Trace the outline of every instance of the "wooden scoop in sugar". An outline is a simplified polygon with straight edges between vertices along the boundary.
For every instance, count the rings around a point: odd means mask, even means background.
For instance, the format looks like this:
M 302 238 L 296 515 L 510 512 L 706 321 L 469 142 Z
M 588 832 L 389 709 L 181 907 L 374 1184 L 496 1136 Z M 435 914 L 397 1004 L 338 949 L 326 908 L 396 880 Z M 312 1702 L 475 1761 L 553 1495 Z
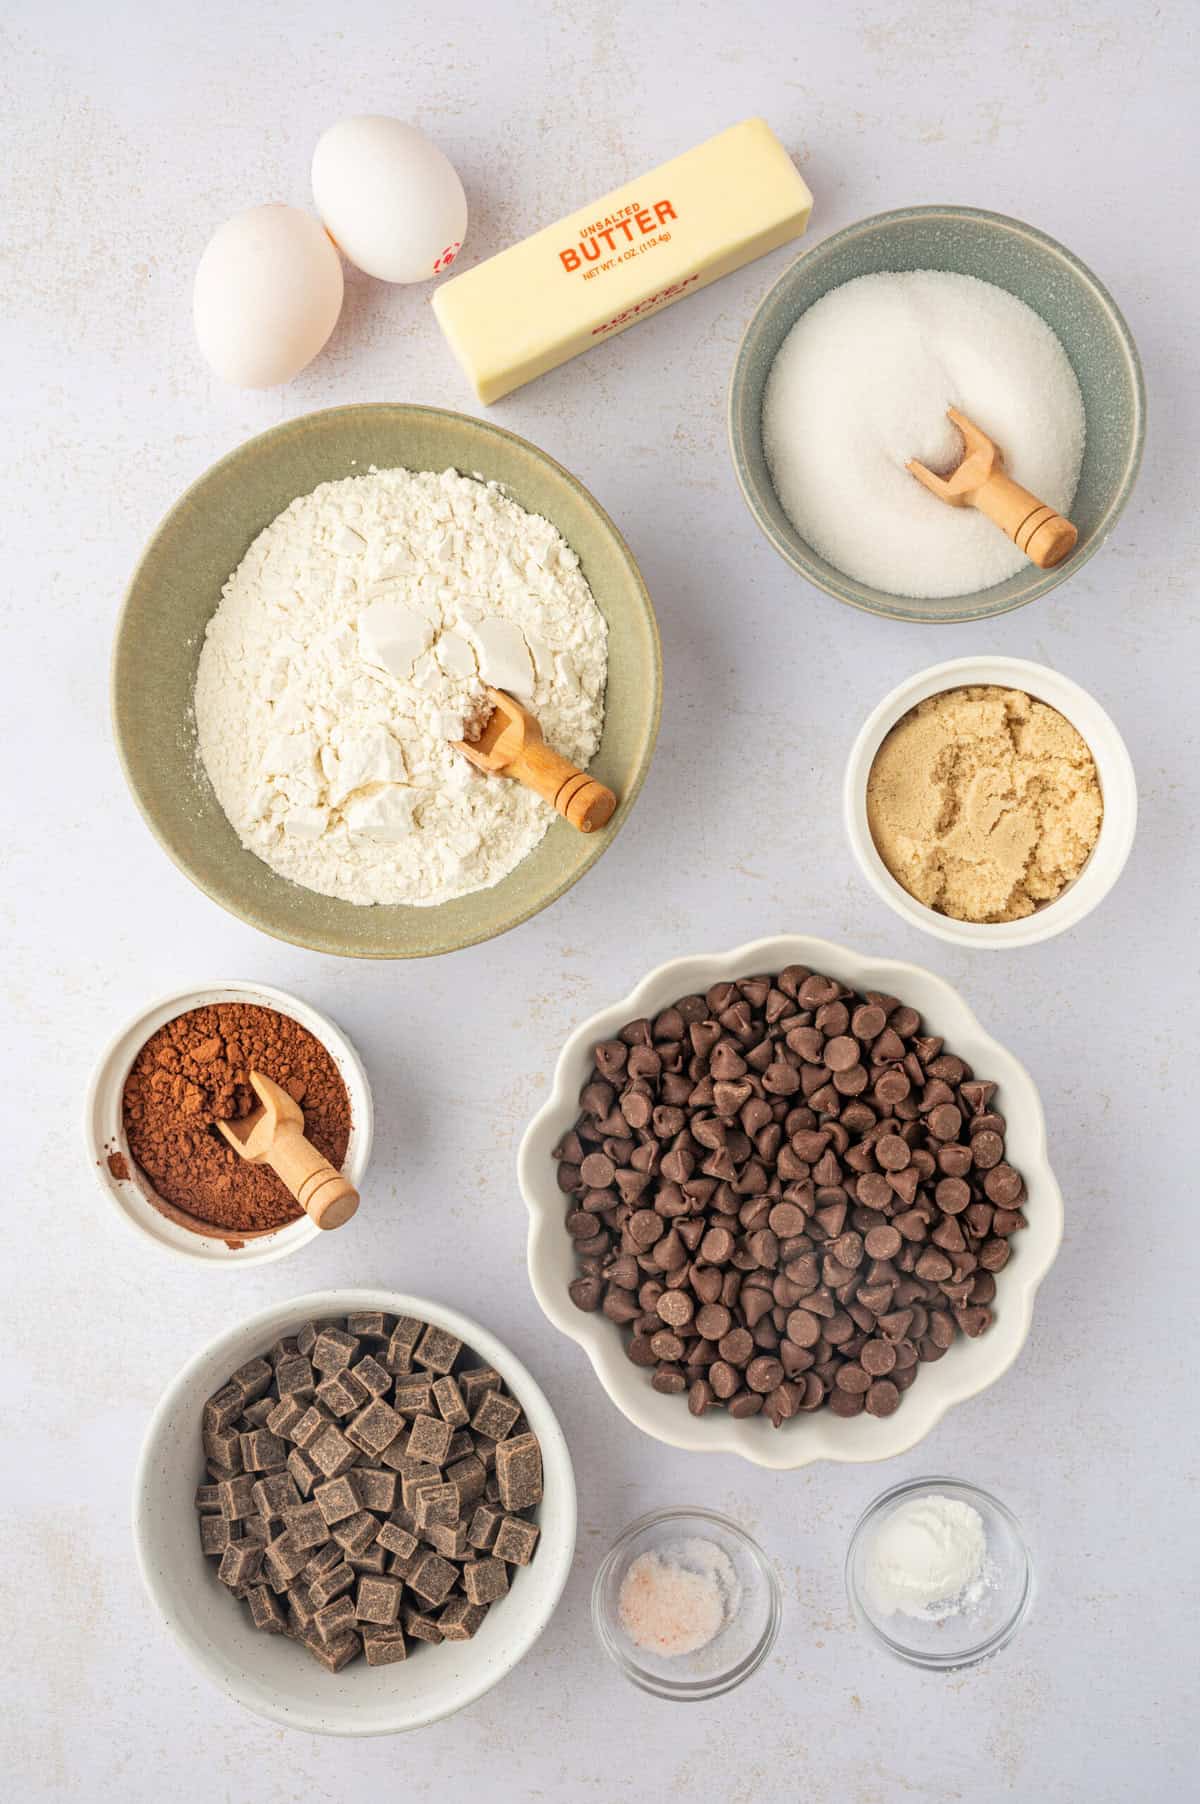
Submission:
M 1040 568 L 1053 568 L 1072 552 L 1078 537 L 1077 528 L 1005 473 L 1000 450 L 980 428 L 952 407 L 947 415 L 962 435 L 966 454 L 949 476 L 940 476 L 914 458 L 905 466 L 929 491 L 953 506 L 971 505 L 989 517 Z

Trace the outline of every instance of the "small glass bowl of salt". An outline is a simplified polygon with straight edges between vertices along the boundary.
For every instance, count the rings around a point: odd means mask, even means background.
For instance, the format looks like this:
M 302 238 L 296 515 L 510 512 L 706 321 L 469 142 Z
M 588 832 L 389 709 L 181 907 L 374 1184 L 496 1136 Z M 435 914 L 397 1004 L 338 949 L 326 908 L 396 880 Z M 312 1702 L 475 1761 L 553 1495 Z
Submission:
M 1034 1577 L 1030 1555 L 1018 1519 L 998 1499 L 967 1483 L 943 1477 L 925 1477 L 894 1486 L 875 1500 L 858 1522 L 849 1545 L 845 1573 L 848 1597 L 857 1621 L 886 1651 L 911 1664 L 934 1670 L 957 1670 L 978 1664 L 1008 1645 L 1025 1619 L 1033 1599 Z
M 698 1508 L 685 1510 L 664 1509 L 638 1518 L 621 1534 L 598 1568 L 592 1591 L 592 1621 L 603 1649 L 630 1682 L 660 1697 L 682 1701 L 702 1701 L 732 1690 L 758 1669 L 773 1647 L 782 1616 L 782 1592 L 776 1573 L 760 1548 L 735 1522 L 715 1512 Z

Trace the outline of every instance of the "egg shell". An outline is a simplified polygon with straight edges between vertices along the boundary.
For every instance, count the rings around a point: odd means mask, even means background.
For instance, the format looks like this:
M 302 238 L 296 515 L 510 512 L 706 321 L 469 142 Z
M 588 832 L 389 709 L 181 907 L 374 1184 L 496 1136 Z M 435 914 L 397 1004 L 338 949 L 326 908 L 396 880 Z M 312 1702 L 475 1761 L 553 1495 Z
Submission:
M 313 157 L 312 184 L 317 209 L 330 235 L 348 260 L 367 274 L 395 284 L 427 281 L 450 266 L 466 235 L 468 211 L 463 186 L 450 160 L 417 128 L 395 118 L 373 115 L 350 118 L 328 129 L 319 140 Z
M 238 213 L 219 227 L 204 250 L 196 273 L 193 301 L 194 324 L 201 351 L 217 375 L 233 386 L 267 388 L 290 380 L 318 354 L 329 338 L 341 311 L 344 289 L 341 261 L 325 230 L 308 213 L 282 204 L 266 204 Z

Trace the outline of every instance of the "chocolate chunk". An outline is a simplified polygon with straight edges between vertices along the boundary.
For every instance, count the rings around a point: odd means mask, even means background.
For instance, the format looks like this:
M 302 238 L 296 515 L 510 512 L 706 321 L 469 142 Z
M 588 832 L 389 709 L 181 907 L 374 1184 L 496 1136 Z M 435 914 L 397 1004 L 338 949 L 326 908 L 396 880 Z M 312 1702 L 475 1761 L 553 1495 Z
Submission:
M 354 1483 L 363 1507 L 377 1514 L 389 1514 L 397 1504 L 398 1478 L 394 1471 L 367 1465 L 359 1465 L 354 1468 Z
M 361 1637 L 363 1649 L 368 1666 L 380 1666 L 396 1663 L 406 1658 L 407 1646 L 404 1631 L 397 1622 L 385 1625 L 371 1624 L 363 1626 Z
M 393 1392 L 393 1404 L 398 1413 L 406 1417 L 414 1417 L 419 1414 L 433 1414 L 435 1407 L 433 1400 L 433 1382 L 426 1374 L 397 1376 Z
M 389 1626 L 397 1621 L 404 1587 L 401 1581 L 393 1577 L 364 1575 L 358 1582 L 353 1610 L 357 1621 Z
M 463 1586 L 466 1597 L 471 1604 L 487 1606 L 505 1596 L 509 1587 L 507 1568 L 502 1559 L 495 1557 L 486 1557 L 467 1564 L 463 1570 Z
M 233 1523 L 223 1515 L 204 1514 L 200 1519 L 199 1526 L 202 1552 L 208 1557 L 219 1557 L 236 1538 Z
M 531 1432 L 500 1441 L 496 1448 L 496 1475 L 501 1503 L 509 1514 L 514 1514 L 540 1503 L 543 1493 L 543 1478 L 540 1448 L 536 1438 Z
M 229 1521 L 240 1521 L 257 1513 L 253 1495 L 254 1480 L 248 1475 L 243 1474 L 234 1478 L 219 1482 L 217 1486 L 219 1505 L 222 1515 Z
M 443 1638 L 448 1641 L 463 1641 L 471 1639 L 477 1632 L 486 1616 L 488 1606 L 473 1603 L 464 1595 L 451 1600 L 439 1614 L 437 1624 Z
M 445 1461 L 453 1432 L 449 1424 L 439 1417 L 420 1413 L 414 1418 L 407 1446 L 408 1458 L 439 1466 Z
M 432 1387 L 434 1402 L 443 1419 L 455 1427 L 466 1425 L 470 1419 L 470 1414 L 460 1389 L 454 1378 L 447 1375 L 436 1380 Z
M 425 1325 L 415 1318 L 402 1316 L 397 1320 L 389 1336 L 386 1349 L 380 1360 L 387 1370 L 397 1376 L 410 1373 L 412 1368 L 413 1351 Z
M 294 1546 L 299 1550 L 309 1550 L 322 1547 L 329 1541 L 329 1526 L 319 1506 L 312 1501 L 287 1508 L 282 1513 L 283 1522 Z
M 328 1411 L 321 1406 L 312 1403 L 305 1411 L 303 1415 L 294 1425 L 291 1432 L 291 1438 L 297 1447 L 304 1451 L 308 1450 L 312 1443 L 332 1419 Z
M 423 1602 L 434 1605 L 440 1604 L 448 1595 L 456 1580 L 456 1567 L 436 1552 L 430 1551 L 418 1555 L 408 1571 L 405 1582 L 410 1590 Z
M 496 1530 L 492 1548 L 496 1558 L 521 1566 L 528 1565 L 533 1559 L 540 1533 L 538 1525 L 523 1518 L 505 1515 Z
M 496 1392 L 487 1392 L 480 1398 L 471 1421 L 471 1426 L 474 1432 L 488 1436 L 492 1441 L 502 1441 L 510 1432 L 516 1423 L 520 1414 L 520 1406 L 514 1399 Z
M 389 1405 L 377 1397 L 351 1419 L 344 1431 L 348 1439 L 364 1452 L 377 1455 L 393 1443 L 406 1426 L 405 1420 Z
M 346 1633 L 354 1629 L 356 1618 L 354 1604 L 348 1596 L 344 1594 L 315 1611 L 314 1626 L 321 1640 L 326 1646 L 339 1642 Z
M 310 1582 L 309 1593 L 313 1605 L 320 1608 L 337 1596 L 354 1585 L 356 1576 L 352 1568 L 343 1558 L 336 1564 Z
M 379 1524 L 370 1512 L 361 1510 L 331 1527 L 331 1537 L 342 1549 L 348 1559 L 353 1559 L 363 1555 L 375 1540 Z
M 334 1327 L 326 1327 L 318 1333 L 310 1355 L 312 1366 L 325 1377 L 335 1375 L 346 1368 L 360 1349 L 360 1342 L 356 1337 Z
M 324 1644 L 314 1632 L 311 1638 L 305 1637 L 304 1644 L 311 1656 L 332 1673 L 338 1672 L 362 1651 L 361 1637 L 349 1630 L 333 1641 Z
M 324 1427 L 306 1449 L 310 1461 L 327 1479 L 337 1476 L 349 1470 L 357 1458 L 358 1450 L 342 1433 L 335 1424 L 331 1423 Z
M 443 1375 L 450 1373 L 462 1349 L 462 1341 L 447 1331 L 430 1324 L 425 1329 L 414 1349 L 413 1358 L 417 1364 Z

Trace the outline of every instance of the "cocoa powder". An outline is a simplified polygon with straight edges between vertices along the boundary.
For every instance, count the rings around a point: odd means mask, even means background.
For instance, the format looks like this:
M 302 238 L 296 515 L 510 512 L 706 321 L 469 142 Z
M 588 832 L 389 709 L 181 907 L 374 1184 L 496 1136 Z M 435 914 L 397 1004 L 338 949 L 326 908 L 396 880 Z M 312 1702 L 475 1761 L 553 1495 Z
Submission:
M 161 1027 L 142 1047 L 127 1078 L 123 1096 L 124 1127 L 131 1156 L 163 1202 L 222 1230 L 270 1230 L 298 1217 L 303 1211 L 269 1167 L 248 1164 L 225 1142 L 216 1125 L 219 1119 L 241 1120 L 260 1105 L 248 1079 L 256 1069 L 277 1082 L 304 1110 L 306 1138 L 339 1170 L 345 1158 L 351 1125 L 349 1093 L 328 1050 L 300 1024 L 276 1011 L 250 1004 L 224 1003 L 189 1011 Z

